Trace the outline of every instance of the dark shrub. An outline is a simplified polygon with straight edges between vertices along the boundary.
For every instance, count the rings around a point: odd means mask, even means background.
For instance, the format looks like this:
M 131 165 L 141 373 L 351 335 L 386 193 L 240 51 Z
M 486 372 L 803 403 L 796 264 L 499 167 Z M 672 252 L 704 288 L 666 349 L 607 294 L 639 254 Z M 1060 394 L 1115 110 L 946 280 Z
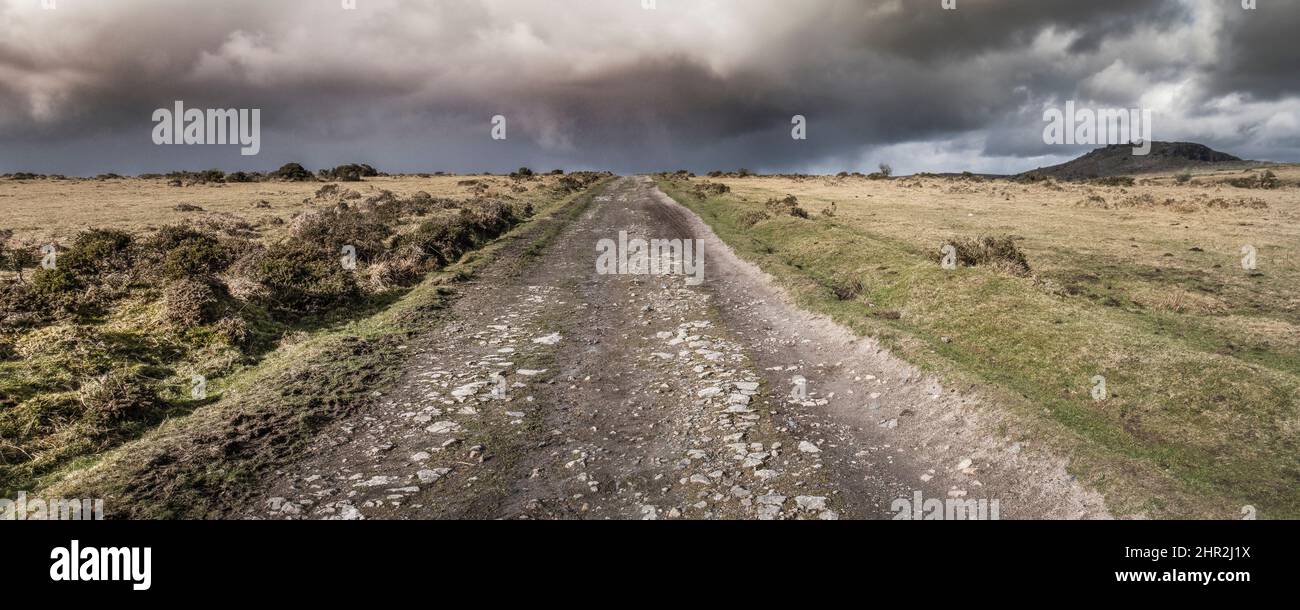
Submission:
M 320 178 L 324 180 L 330 180 L 342 182 L 360 182 L 365 177 L 371 177 L 378 176 L 379 172 L 369 165 L 363 164 L 347 164 L 338 166 L 332 169 L 322 169 L 319 173 Z
M 358 297 L 360 293 L 352 274 L 343 267 L 337 250 L 328 249 L 315 244 L 295 239 L 272 245 L 253 266 L 253 279 L 268 288 L 268 299 L 280 313 L 301 314 L 316 314 L 346 303 Z
M 463 253 L 478 243 L 497 237 L 519 223 L 521 219 L 511 204 L 498 201 L 490 201 L 479 205 L 477 210 L 463 209 L 456 215 L 442 215 L 424 222 L 413 232 L 398 240 L 398 246 L 415 246 L 426 255 L 435 259 L 437 265 L 442 266 L 458 260 Z
M 16 273 L 21 280 L 23 270 L 36 265 L 38 260 L 33 249 L 19 245 L 8 243 L 12 238 L 13 232 L 9 230 L 0 230 L 0 271 Z
M 419 246 L 412 244 L 406 244 L 382 254 L 376 262 L 367 268 L 367 287 L 377 292 L 381 292 L 395 286 L 407 285 L 419 279 L 436 261 L 436 257 L 430 256 Z
M 288 181 L 315 181 L 315 176 L 297 163 L 287 163 L 271 174 L 271 177 L 277 180 Z
M 787 215 L 804 219 L 811 218 L 807 211 L 798 206 L 797 196 L 789 195 L 783 199 L 769 199 L 766 204 L 767 209 L 773 214 L 778 216 Z
M 221 272 L 228 267 L 232 260 L 232 256 L 215 236 L 183 226 L 165 226 L 148 240 L 148 246 L 160 260 L 160 271 L 165 278 L 175 279 L 201 277 Z
M 333 180 L 343 182 L 362 182 L 363 170 L 359 165 L 343 165 L 330 170 L 324 169 L 320 170 L 320 178 L 326 180 Z
M 365 164 L 346 164 L 327 170 L 324 169 L 320 171 L 321 177 L 327 180 L 336 180 L 344 182 L 355 182 L 360 181 L 365 177 L 375 177 L 381 174 L 372 166 Z
M 165 252 L 179 246 L 192 239 L 205 237 L 209 237 L 189 226 L 183 225 L 163 225 L 143 242 L 147 249 L 159 252 Z
M 711 182 L 704 182 L 694 186 L 692 190 L 696 196 L 702 198 L 717 197 L 730 192 L 731 188 L 724 184 Z
M 455 209 L 459 204 L 456 200 L 445 198 L 435 198 L 426 192 L 420 190 L 407 199 L 400 201 L 400 205 L 383 208 L 376 210 L 386 221 L 396 220 L 395 213 L 424 216 L 438 210 Z
M 1261 174 L 1253 174 L 1247 177 L 1230 179 L 1226 182 L 1233 187 L 1247 189 L 1277 189 L 1280 185 L 1280 181 L 1272 170 L 1267 170 Z
M 1133 187 L 1136 182 L 1133 177 L 1125 176 L 1109 176 L 1111 177 L 1098 178 L 1091 181 L 1094 184 L 1101 186 L 1124 187 Z
M 212 322 L 215 318 L 218 302 L 217 291 L 205 281 L 197 279 L 178 279 L 168 284 L 164 290 L 162 304 L 164 320 L 170 325 L 181 328 L 189 328 Z
M 442 266 L 459 259 L 462 254 L 474 244 L 474 215 L 467 210 L 463 210 L 457 215 L 442 215 L 424 222 L 412 233 L 403 237 L 400 241 L 402 245 L 412 245 L 418 247 L 425 255 L 436 258 L 436 265 Z
M 573 175 L 567 175 L 560 178 L 554 189 L 561 193 L 570 193 L 580 191 L 585 188 L 585 184 L 578 178 Z
M 351 209 L 329 209 L 301 217 L 295 221 L 292 231 L 294 238 L 305 243 L 310 247 L 317 247 L 336 253 L 340 252 L 343 247 L 350 245 L 355 247 L 359 258 L 367 260 L 379 254 L 384 249 L 384 242 L 391 234 L 391 229 L 376 216 Z
M 959 238 L 946 242 L 957 250 L 957 262 L 959 266 L 989 266 L 1001 272 L 1021 276 L 1029 275 L 1031 268 L 1026 257 L 1016 244 L 1013 237 L 1006 235 L 1002 236 L 984 236 L 976 239 Z M 933 260 L 942 260 L 942 253 L 932 255 Z
M 490 201 L 480 206 L 474 213 L 475 238 L 480 239 L 491 239 L 507 231 L 520 221 L 512 205 L 499 201 Z
M 79 233 L 70 248 L 58 257 L 58 266 L 81 276 L 95 276 L 108 271 L 123 271 L 129 269 L 133 261 L 131 250 L 133 240 L 130 234 L 122 231 L 109 229 L 96 229 Z
M 79 289 L 80 285 L 75 276 L 65 268 L 49 269 L 40 268 L 32 274 L 31 281 L 32 290 L 34 294 L 43 297 L 56 297 L 69 294 Z
M 200 183 L 222 183 L 226 181 L 226 175 L 224 171 L 217 169 L 211 169 L 199 173 L 195 176 L 195 180 Z

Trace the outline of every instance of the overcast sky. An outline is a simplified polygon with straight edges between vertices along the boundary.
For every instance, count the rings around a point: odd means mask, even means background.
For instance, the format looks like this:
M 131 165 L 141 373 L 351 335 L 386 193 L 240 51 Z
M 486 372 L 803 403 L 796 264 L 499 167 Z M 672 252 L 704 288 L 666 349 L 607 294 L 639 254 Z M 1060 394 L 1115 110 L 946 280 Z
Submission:
M 1242 10 L 1240 0 L 957 0 L 957 10 L 943 11 L 940 0 L 659 0 L 647 11 L 640 0 L 355 0 L 356 10 L 343 10 L 343 0 L 55 0 L 54 10 L 42 9 L 42 0 L 0 0 L 0 170 L 80 175 L 211 168 L 265 170 L 293 160 L 312 168 L 363 161 L 386 171 L 500 171 L 519 167 L 643 171 L 683 168 L 805 172 L 869 171 L 886 161 L 898 171 L 1018 172 L 1066 160 L 1089 148 L 1044 145 L 1043 110 L 1073 100 L 1081 106 L 1152 109 L 1155 140 L 1197 141 L 1246 158 L 1300 162 L 1300 0 L 1257 0 L 1257 10 Z M 171 107 L 175 99 L 195 108 L 260 108 L 261 154 L 242 157 L 237 146 L 157 146 L 152 141 L 154 109 Z M 792 115 L 808 117 L 808 140 L 790 138 Z M 491 117 L 507 117 L 507 140 L 491 140 Z

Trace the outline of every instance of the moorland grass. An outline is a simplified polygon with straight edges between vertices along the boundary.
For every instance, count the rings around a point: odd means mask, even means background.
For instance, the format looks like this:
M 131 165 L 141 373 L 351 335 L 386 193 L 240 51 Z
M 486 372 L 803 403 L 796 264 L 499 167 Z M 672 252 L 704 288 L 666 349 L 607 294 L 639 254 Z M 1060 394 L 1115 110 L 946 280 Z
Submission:
M 1093 185 L 1018 185 L 999 180 L 973 185 L 957 179 L 860 180 L 764 178 L 722 179 L 730 193 L 705 194 L 685 180 L 660 177 L 659 183 L 674 198 L 695 210 L 738 252 L 778 278 L 804 307 L 828 314 L 860 334 L 877 336 L 903 357 L 959 383 L 976 383 L 1024 421 L 1026 440 L 1046 441 L 1071 457 L 1071 470 L 1107 494 L 1114 512 L 1162 517 L 1239 518 L 1241 506 L 1255 506 L 1264 517 L 1300 517 L 1300 336 L 1299 204 L 1294 184 L 1270 192 L 1269 206 L 1198 208 L 1193 213 L 1166 206 L 1125 213 L 1073 205 L 1090 192 L 1113 198 L 1143 187 L 1100 189 Z M 757 216 L 788 194 L 811 206 L 837 203 L 835 217 Z M 1255 244 L 1266 261 L 1254 272 L 1241 268 L 1239 247 Z M 949 272 L 938 264 L 943 244 L 960 244 L 960 268 Z M 1159 196 L 1193 198 L 1207 186 L 1182 186 L 1171 180 Z M 1090 395 L 1095 375 L 1105 376 L 1110 396 L 1098 402 Z M 846 299 L 846 277 L 862 284 L 861 294 Z

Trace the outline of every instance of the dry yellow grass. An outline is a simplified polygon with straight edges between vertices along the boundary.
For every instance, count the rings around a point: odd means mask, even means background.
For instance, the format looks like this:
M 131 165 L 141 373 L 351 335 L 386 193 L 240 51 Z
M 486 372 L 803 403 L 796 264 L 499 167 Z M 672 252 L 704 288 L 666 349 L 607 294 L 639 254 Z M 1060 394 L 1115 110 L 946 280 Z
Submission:
M 1140 176 L 1133 187 L 923 176 L 884 180 L 850 177 L 750 177 L 660 181 L 673 195 L 698 211 L 731 245 L 785 282 L 803 303 L 885 343 L 913 362 L 987 387 L 1010 408 L 1032 421 L 1035 442 L 1053 439 L 1068 448 L 1076 472 L 1108 494 L 1117 512 L 1167 516 L 1232 517 L 1245 504 L 1272 518 L 1300 516 L 1300 490 L 1294 485 L 1300 424 L 1300 198 L 1300 166 L 1271 167 L 1283 185 L 1275 189 L 1240 189 L 1221 182 L 1248 175 L 1241 171 L 1202 173 L 1181 184 L 1175 174 Z M 1026 278 L 999 272 L 993 265 L 944 271 L 937 262 L 943 244 L 985 235 L 1010 235 L 1033 269 Z M 808 221 L 784 215 L 761 220 L 767 201 L 790 195 L 812 216 Z M 843 278 L 856 278 L 866 287 L 860 298 L 845 302 L 833 296 L 833 284 Z M 705 180 L 730 186 L 729 195 L 701 197 L 695 187 Z M 1103 375 L 1112 394 L 1104 401 L 1091 400 L 1091 378 Z M 1242 269 L 1242 247 L 1257 248 L 1257 269 Z M 820 213 L 834 204 L 833 217 Z
M 1206 278 L 1221 284 L 1214 293 L 1190 291 L 1155 277 L 1128 286 L 1130 299 L 1151 307 L 1181 313 L 1222 314 L 1232 309 L 1231 294 L 1251 293 L 1251 300 L 1266 299 L 1267 311 L 1300 315 L 1300 196 L 1295 187 L 1268 190 L 1235 188 L 1218 182 L 1243 175 L 1241 171 L 1197 173 L 1190 184 L 1177 185 L 1173 176 L 1146 176 L 1135 187 L 1107 187 L 1076 183 L 1061 183 L 1048 186 L 995 181 L 961 181 L 929 177 L 904 178 L 892 181 L 827 177 L 801 178 L 756 177 L 712 180 L 729 185 L 735 198 L 757 204 L 792 193 L 801 205 L 814 215 L 834 203 L 838 222 L 869 231 L 879 232 L 921 250 L 938 250 L 943 240 L 956 235 L 1011 234 L 1028 255 L 1038 275 L 1067 285 L 1080 281 L 1094 281 L 1102 275 L 1091 270 L 1092 265 L 1158 269 L 1169 278 Z M 1270 278 L 1262 284 L 1241 271 L 1242 247 L 1249 245 L 1257 249 L 1259 269 Z M 1289 329 L 1276 339 L 1300 351 L 1300 342 L 1293 341 L 1300 327 L 1281 319 L 1274 322 Z M 1272 169 L 1286 184 L 1300 184 L 1300 166 L 1283 166 Z M 1109 204 L 1137 200 L 1156 203 L 1107 209 L 1087 202 L 1097 196 Z
M 1217 256 L 1225 267 L 1239 263 L 1241 246 L 1249 244 L 1259 249 L 1261 262 L 1278 272 L 1296 273 L 1294 253 L 1300 240 L 1300 195 L 1294 187 L 1274 190 L 1242 189 L 1208 183 L 1224 178 L 1241 176 L 1242 172 L 1216 172 L 1196 175 L 1190 185 L 1176 185 L 1171 176 L 1150 177 L 1151 184 L 1132 187 L 1106 187 L 1064 182 L 1054 187 L 1016 184 L 1004 181 L 972 182 L 923 177 L 887 181 L 856 178 L 815 177 L 803 179 L 768 177 L 710 180 L 728 185 L 736 198 L 760 204 L 773 197 L 795 194 L 804 208 L 814 215 L 835 202 L 837 218 L 861 227 L 887 229 L 890 236 L 926 249 L 938 249 L 940 236 L 951 234 L 1009 233 L 1025 239 L 1020 246 L 1036 255 L 1031 258 L 1044 270 L 1077 266 L 1078 255 L 1104 255 L 1129 262 L 1199 268 L 1201 261 L 1191 262 L 1184 255 L 1195 246 Z M 1094 195 L 1116 203 L 1149 194 L 1157 205 L 1107 209 L 1079 204 Z M 1286 166 L 1274 170 L 1280 178 L 1293 184 L 1300 182 L 1300 166 Z M 1219 209 L 1205 204 L 1220 198 L 1233 208 Z M 1265 210 L 1247 207 L 1256 199 L 1269 206 Z M 1164 205 L 1168 199 L 1188 206 Z M 1166 260 L 1165 253 L 1175 253 L 1174 260 Z
M 308 201 L 327 182 L 279 182 L 212 184 L 178 187 L 168 186 L 168 179 L 125 178 L 100 181 L 92 179 L 38 180 L 0 180 L 0 229 L 13 229 L 17 240 L 43 243 L 68 241 L 80 231 L 92 228 L 117 228 L 134 231 L 216 215 L 234 215 L 266 231 L 274 230 L 266 223 L 273 218 L 287 219 L 314 206 Z M 519 183 L 529 191 L 521 193 L 512 192 L 513 179 L 499 176 L 394 176 L 369 178 L 362 182 L 339 182 L 340 189 L 352 189 L 367 197 L 388 190 L 401 197 L 423 191 L 435 197 L 466 199 L 474 195 L 474 188 L 459 183 L 475 179 L 488 185 L 487 196 L 505 198 L 526 198 L 534 190 L 556 184 L 559 176 L 539 176 L 535 180 Z M 185 212 L 175 209 L 180 203 L 202 207 L 202 212 Z M 268 202 L 269 208 L 255 207 L 261 201 Z
M 170 186 L 165 179 L 66 180 L 0 180 L 0 229 L 16 229 L 19 246 L 55 242 L 62 250 L 56 268 L 36 269 L 32 259 L 25 263 L 25 277 L 6 270 L 0 280 L 0 493 L 34 488 L 59 468 L 134 438 L 163 421 L 206 408 L 232 380 L 256 370 L 263 357 L 322 333 L 346 332 L 351 323 L 387 309 L 413 292 L 428 274 L 463 259 L 535 214 L 548 214 L 596 179 L 594 175 L 572 176 L 560 188 L 561 176 L 516 179 L 489 176 L 379 177 L 360 182 L 279 182 Z M 356 269 L 347 268 L 338 257 L 347 242 L 358 255 Z M 189 387 L 194 375 L 201 375 L 208 395 L 194 397 Z M 189 222 L 200 228 L 153 230 Z M 439 204 L 414 194 L 421 192 L 447 200 Z M 130 416 L 117 416 L 122 404 L 130 408 Z

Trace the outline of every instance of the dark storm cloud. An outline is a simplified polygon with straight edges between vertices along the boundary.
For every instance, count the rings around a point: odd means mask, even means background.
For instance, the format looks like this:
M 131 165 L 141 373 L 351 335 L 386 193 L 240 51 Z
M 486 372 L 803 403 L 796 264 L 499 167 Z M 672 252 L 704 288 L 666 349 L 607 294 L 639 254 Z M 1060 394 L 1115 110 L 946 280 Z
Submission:
M 1255 10 L 1225 10 L 1219 59 L 1211 73 L 1211 88 L 1217 93 L 1246 92 L 1256 97 L 1268 99 L 1300 93 L 1300 46 L 1297 42 L 1297 36 L 1300 31 L 1300 4 L 1293 2 L 1258 2 Z
M 36 0 L 1 0 L 0 16 L 0 171 L 131 172 L 210 167 L 267 169 L 293 159 L 315 167 L 355 161 L 371 162 L 389 171 L 507 169 L 521 165 L 639 171 L 683 167 L 696 170 L 745 166 L 760 170 L 857 170 L 885 160 L 902 170 L 942 169 L 1019 170 L 1068 153 L 1042 144 L 1042 108 L 1065 100 L 1157 109 L 1160 139 L 1198 139 L 1219 147 L 1277 159 L 1296 154 L 1296 81 L 1285 72 L 1299 45 L 1289 40 L 1300 8 L 1261 7 L 1254 15 L 1217 0 L 957 0 L 957 11 L 941 11 L 939 0 L 658 0 L 656 10 L 642 10 L 640 0 L 358 0 L 358 10 L 344 11 L 337 0 L 252 1 L 59 0 L 56 11 L 40 11 Z M 241 157 L 235 147 L 158 147 L 150 143 L 150 113 L 179 99 L 191 107 L 262 108 L 263 147 L 258 157 Z M 509 140 L 490 141 L 488 120 L 497 113 L 509 118 Z M 790 140 L 790 118 L 798 113 L 809 119 L 809 140 Z

